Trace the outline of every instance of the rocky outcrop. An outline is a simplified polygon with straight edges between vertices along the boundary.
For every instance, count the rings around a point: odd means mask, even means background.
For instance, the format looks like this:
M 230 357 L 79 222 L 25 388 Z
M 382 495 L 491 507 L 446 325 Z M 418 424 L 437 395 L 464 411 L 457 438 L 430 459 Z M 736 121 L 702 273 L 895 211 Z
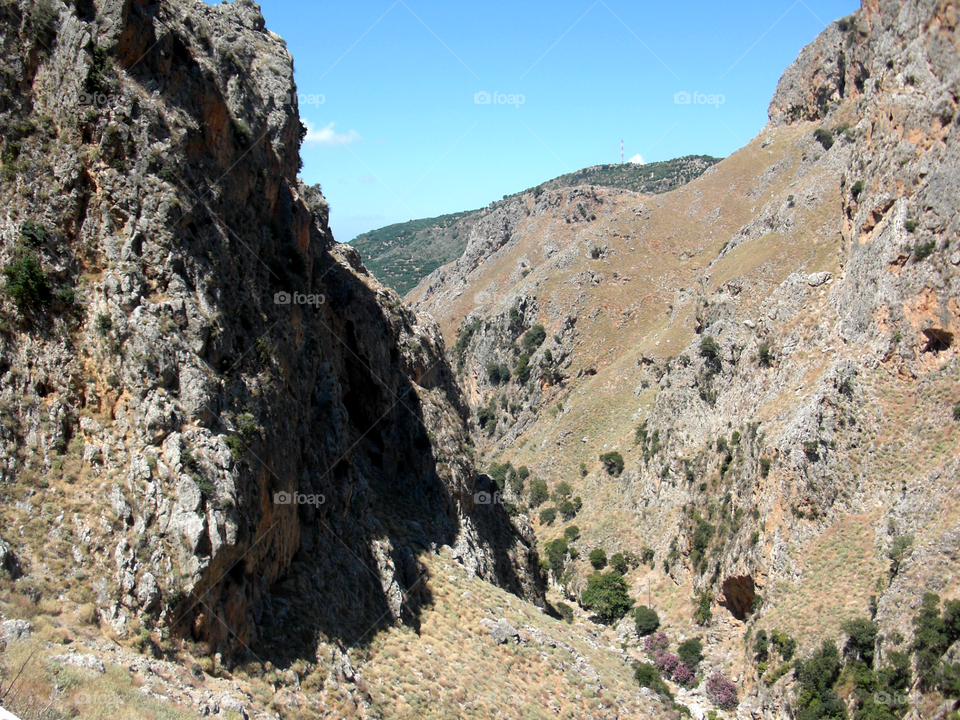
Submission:
M 356 252 L 335 242 L 326 223 L 329 211 L 321 192 L 298 181 L 298 148 L 304 132 L 298 116 L 291 55 L 250 0 L 212 6 L 188 0 L 151 4 L 134 0 L 91 4 L 5 4 L 0 44 L 10 61 L 4 71 L 4 206 L 0 262 L 7 270 L 0 328 L 0 482 L 29 494 L 22 503 L 4 506 L 5 524 L 39 518 L 41 504 L 54 495 L 73 510 L 49 521 L 61 546 L 15 542 L 13 549 L 35 578 L 47 571 L 46 553 L 73 553 L 78 566 L 65 570 L 68 579 L 82 572 L 106 621 L 121 635 L 140 617 L 160 622 L 217 650 L 234 651 L 271 637 L 267 652 L 314 654 L 318 639 L 360 640 L 381 623 L 415 622 L 426 595 L 416 555 L 457 544 L 481 576 L 542 603 L 542 588 L 533 540 L 515 529 L 500 506 L 473 508 L 475 472 L 468 455 L 465 407 L 444 356 L 444 345 L 436 325 L 415 315 L 367 274 Z

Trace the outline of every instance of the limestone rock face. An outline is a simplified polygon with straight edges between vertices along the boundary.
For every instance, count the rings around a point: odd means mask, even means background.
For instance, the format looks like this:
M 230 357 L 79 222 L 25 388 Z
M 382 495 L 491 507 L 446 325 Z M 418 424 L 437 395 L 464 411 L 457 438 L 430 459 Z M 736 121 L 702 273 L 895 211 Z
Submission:
M 422 591 L 417 555 L 460 542 L 478 574 L 542 604 L 543 591 L 534 544 L 513 528 L 501 505 L 475 519 L 465 406 L 445 358 L 443 340 L 435 324 L 411 312 L 367 274 L 356 252 L 335 242 L 327 224 L 329 209 L 319 187 L 305 187 L 298 178 L 301 126 L 291 56 L 250 0 L 211 6 L 197 0 L 108 0 L 95 4 L 52 4 L 57 13 L 14 21 L 11 9 L 2 24 L 4 170 L 0 265 L 43 274 L 33 291 L 14 297 L 9 273 L 0 311 L 0 483 L 28 491 L 22 503 L 3 507 L 5 529 L 35 514 L 54 497 L 64 512 L 49 519 L 56 540 L 46 547 L 4 533 L 2 563 L 10 572 L 46 573 L 46 552 L 75 559 L 66 576 L 82 571 L 107 621 L 122 635 L 133 618 L 150 616 L 226 652 L 250 644 L 265 634 L 315 645 L 317 637 L 361 638 L 380 622 L 415 622 Z

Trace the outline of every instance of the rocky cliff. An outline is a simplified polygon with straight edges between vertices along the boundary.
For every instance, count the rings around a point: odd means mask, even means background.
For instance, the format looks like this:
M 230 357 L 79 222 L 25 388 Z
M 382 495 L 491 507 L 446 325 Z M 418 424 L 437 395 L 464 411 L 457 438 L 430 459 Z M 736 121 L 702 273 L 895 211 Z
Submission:
M 183 636 L 225 659 L 248 648 L 278 664 L 316 656 L 325 642 L 358 643 L 393 622 L 417 626 L 421 606 L 429 597 L 418 556 L 445 546 L 471 573 L 542 605 L 543 593 L 532 533 L 512 523 L 499 504 L 477 505 L 465 406 L 444 355 L 444 343 L 435 324 L 414 314 L 367 273 L 356 252 L 333 241 L 324 197 L 298 180 L 300 125 L 291 57 L 280 38 L 266 29 L 257 4 L 244 0 L 212 6 L 194 0 L 76 2 L 40 1 L 1 4 L 3 169 L 0 261 L 5 276 L 0 318 L 0 483 L 3 540 L 17 569 L 13 591 L 89 604 L 120 639 L 144 631 L 150 643 Z
M 476 414 L 474 431 L 484 459 L 527 466 L 554 486 L 564 480 L 584 502 L 576 517 L 579 551 L 554 578 L 553 592 L 578 599 L 589 571 L 586 552 L 596 548 L 650 556 L 653 566 L 628 573 L 636 593 L 657 585 L 660 611 L 682 637 L 705 631 L 710 665 L 738 678 L 745 694 L 742 717 L 789 717 L 803 697 L 791 664 L 763 683 L 749 646 L 757 632 L 789 631 L 809 654 L 824 638 L 844 643 L 843 622 L 869 613 L 879 625 L 881 657 L 908 650 L 913 618 L 926 591 L 956 598 L 959 518 L 954 497 L 960 463 L 957 333 L 960 328 L 957 100 L 960 95 L 960 37 L 954 3 L 921 1 L 865 3 L 861 11 L 830 25 L 785 73 L 770 106 L 770 123 L 754 141 L 682 189 L 657 198 L 575 190 L 526 198 L 526 210 L 477 227 L 462 258 L 427 277 L 410 295 L 416 308 L 436 317 L 455 352 L 455 368 Z M 915 685 L 911 697 L 890 712 L 928 718 L 947 712 Z M 546 515 L 536 528 L 541 541 L 558 537 L 563 526 Z M 624 468 L 598 462 L 599 454 L 620 453 Z M 850 712 L 859 706 L 852 680 L 843 697 Z M 595 221 L 577 224 L 579 203 Z M 540 324 L 539 344 L 527 333 Z

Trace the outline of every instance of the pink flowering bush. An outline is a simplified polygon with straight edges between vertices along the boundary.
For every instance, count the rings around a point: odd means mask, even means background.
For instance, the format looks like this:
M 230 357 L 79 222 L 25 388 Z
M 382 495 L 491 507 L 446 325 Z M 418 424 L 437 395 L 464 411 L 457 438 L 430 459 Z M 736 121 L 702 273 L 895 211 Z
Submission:
M 708 678 L 706 687 L 709 694 L 715 704 L 722 709 L 731 709 L 737 706 L 738 702 L 736 688 L 721 672 L 716 672 Z
M 669 643 L 666 633 L 661 631 L 648 636 L 644 640 L 644 647 L 647 654 L 652 657 L 659 652 L 666 651 Z
M 696 674 L 690 667 L 680 661 L 675 669 L 673 673 L 673 680 L 682 686 L 687 687 L 691 686 L 696 679 Z

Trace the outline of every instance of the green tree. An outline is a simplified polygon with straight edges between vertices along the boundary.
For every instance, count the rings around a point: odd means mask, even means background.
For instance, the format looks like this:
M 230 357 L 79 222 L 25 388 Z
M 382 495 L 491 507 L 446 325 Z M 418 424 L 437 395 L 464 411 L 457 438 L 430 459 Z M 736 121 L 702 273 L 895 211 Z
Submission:
M 527 330 L 522 339 L 521 344 L 526 352 L 531 353 L 540 347 L 546 338 L 546 330 L 542 324 L 536 324 L 528 330 Z
M 634 675 L 640 687 L 646 687 L 667 698 L 672 699 L 672 695 L 668 687 L 661 677 L 659 670 L 655 665 L 648 663 L 636 663 L 634 667 Z
M 554 577 L 558 578 L 562 572 L 565 565 L 568 552 L 568 545 L 567 540 L 563 538 L 559 538 L 544 545 L 544 550 L 549 568 Z
M 531 371 L 529 354 L 523 352 L 518 358 L 516 366 L 514 369 L 514 376 L 520 384 L 525 384 L 529 379 Z
M 559 507 L 559 511 L 564 520 L 568 521 L 575 517 L 577 510 L 573 503 L 568 500 L 564 500 Z
M 625 465 L 624 460 L 620 453 L 615 451 L 613 451 L 599 455 L 599 460 L 603 463 L 608 474 L 618 477 L 622 472 Z
M 648 636 L 657 630 L 660 625 L 660 620 L 657 612 L 653 609 L 647 606 L 639 606 L 634 613 L 637 633 L 641 636 Z
M 583 592 L 581 598 L 581 604 L 586 608 L 594 612 L 602 622 L 609 623 L 619 620 L 631 609 L 633 603 L 628 594 L 626 582 L 621 574 L 614 572 L 594 573 L 589 576 L 587 588 Z
M 622 575 L 626 575 L 629 569 L 625 556 L 620 551 L 611 556 L 609 563 L 611 568 Z
M 564 529 L 564 536 L 567 540 L 572 542 L 577 539 L 580 535 L 580 530 L 578 526 L 574 525 L 571 525 Z
M 589 552 L 588 558 L 592 566 L 597 570 L 601 569 L 607 565 L 607 557 L 603 548 L 595 548 Z
M 686 640 L 679 645 L 677 654 L 682 662 L 695 672 L 703 658 L 702 652 L 703 648 L 701 639 L 697 637 Z
M 869 667 L 873 667 L 876 640 L 879 630 L 878 624 L 863 617 L 843 622 L 842 628 L 848 637 L 844 649 L 844 654 L 848 661 L 857 661 L 865 663 Z
M 15 303 L 21 312 L 31 309 L 37 309 L 50 304 L 52 297 L 51 288 L 38 259 L 31 253 L 27 253 L 12 261 L 2 269 L 5 280 L 5 292 Z
M 539 518 L 541 523 L 547 525 L 551 525 L 555 520 L 557 516 L 557 508 L 550 506 L 540 511 Z
M 758 663 L 768 662 L 769 657 L 769 642 L 767 632 L 761 628 L 755 636 L 753 649 L 755 656 L 754 660 Z
M 547 485 L 545 481 L 539 478 L 534 478 L 530 481 L 529 498 L 530 506 L 534 508 L 538 507 L 546 501 L 549 497 L 549 493 Z
M 552 498 L 555 502 L 561 502 L 569 498 L 572 493 L 572 488 L 569 483 L 565 481 L 561 481 L 555 488 Z
M 899 573 L 905 560 L 908 558 L 912 551 L 912 547 L 914 539 L 912 535 L 895 535 L 891 548 L 888 552 L 888 556 L 891 562 L 889 572 L 891 579 Z

